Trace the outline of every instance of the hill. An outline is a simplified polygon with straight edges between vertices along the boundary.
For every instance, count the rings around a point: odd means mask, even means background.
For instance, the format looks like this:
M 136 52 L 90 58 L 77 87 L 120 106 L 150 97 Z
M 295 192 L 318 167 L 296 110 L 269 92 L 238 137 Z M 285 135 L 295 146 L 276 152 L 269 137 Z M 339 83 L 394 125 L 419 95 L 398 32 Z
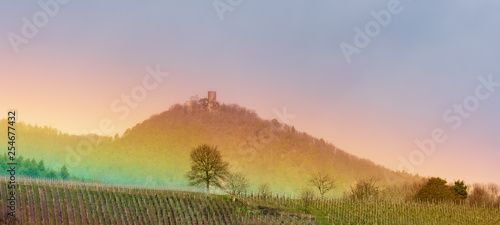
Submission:
M 357 179 L 371 177 L 381 178 L 379 184 L 383 186 L 413 180 L 413 176 L 392 171 L 365 159 L 354 156 L 321 139 L 318 139 L 287 125 L 280 123 L 276 120 L 262 120 L 255 112 L 235 104 L 229 105 L 223 104 L 211 111 L 201 108 L 194 108 L 177 104 L 166 111 L 155 115 L 129 129 L 120 137 L 111 138 L 94 135 L 81 136 L 62 133 L 55 128 L 34 126 L 21 123 L 15 124 L 19 135 L 18 148 L 20 154 L 44 161 L 49 168 L 57 169 L 66 164 L 71 174 L 82 178 L 99 180 L 113 183 L 184 188 L 188 185 L 184 175 L 189 169 L 189 152 L 195 147 L 201 144 L 215 145 L 221 151 L 225 160 L 229 162 L 232 171 L 240 171 L 249 178 L 253 191 L 262 183 L 269 183 L 273 191 L 294 193 L 307 184 L 307 179 L 310 174 L 318 170 L 329 171 L 335 178 L 337 187 L 332 194 L 339 196 Z M 5 137 L 0 137 L 1 143 L 6 143 Z M 7 121 L 1 120 L 0 125 Z
M 266 120 L 259 118 L 255 112 L 239 106 L 222 104 L 217 109 L 210 112 L 201 108 L 195 109 L 182 105 L 174 105 L 169 110 L 153 116 L 125 132 L 123 136 L 113 141 L 106 142 L 82 160 L 73 173 L 78 176 L 87 177 L 99 174 L 100 179 L 115 183 L 126 183 L 156 185 L 169 185 L 173 187 L 181 187 L 187 184 L 184 174 L 189 170 L 189 152 L 195 147 L 201 144 L 215 145 L 221 151 L 223 156 L 230 164 L 232 171 L 240 171 L 249 177 L 254 190 L 262 183 L 269 183 L 274 191 L 293 193 L 306 184 L 308 175 L 318 170 L 325 170 L 331 172 L 337 180 L 337 195 L 339 195 L 358 178 L 373 177 L 381 177 L 381 184 L 391 184 L 412 179 L 412 176 L 391 171 L 368 160 L 356 157 L 320 139 L 315 138 L 303 132 L 296 131 L 294 127 L 282 124 L 275 120 Z

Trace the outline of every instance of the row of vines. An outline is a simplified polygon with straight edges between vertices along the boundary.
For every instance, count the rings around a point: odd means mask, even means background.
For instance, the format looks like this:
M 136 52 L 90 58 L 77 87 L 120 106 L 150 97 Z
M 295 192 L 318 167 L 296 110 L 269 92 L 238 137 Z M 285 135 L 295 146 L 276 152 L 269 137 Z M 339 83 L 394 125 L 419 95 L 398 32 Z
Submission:
M 214 195 L 208 197 L 204 194 L 196 192 L 169 190 L 157 190 L 141 188 L 82 183 L 68 181 L 37 179 L 20 179 L 16 191 L 16 218 L 13 224 L 46 224 L 50 225 L 69 224 L 230 224 L 500 224 L 500 209 L 468 205 L 403 202 L 369 201 L 355 201 L 339 199 L 316 199 L 309 203 L 309 213 L 302 213 L 304 202 L 299 199 L 284 195 L 271 195 L 266 197 L 251 195 L 241 196 L 234 201 L 226 196 Z M 6 222 L 8 190 L 6 177 L 0 177 L 0 219 Z
M 280 215 L 265 213 L 257 208 L 239 201 L 233 201 L 227 198 L 216 197 L 208 197 L 202 193 L 166 190 L 156 190 L 137 188 L 125 188 L 94 184 L 77 183 L 36 179 L 26 179 L 19 183 L 16 189 L 16 220 L 14 224 L 52 224 L 56 225 L 63 224 L 191 224 L 308 224 L 315 224 L 311 218 L 291 217 Z M 6 206 L 7 200 L 7 183 L 4 177 L 0 182 L 0 199 L 2 220 L 6 221 L 9 210 Z

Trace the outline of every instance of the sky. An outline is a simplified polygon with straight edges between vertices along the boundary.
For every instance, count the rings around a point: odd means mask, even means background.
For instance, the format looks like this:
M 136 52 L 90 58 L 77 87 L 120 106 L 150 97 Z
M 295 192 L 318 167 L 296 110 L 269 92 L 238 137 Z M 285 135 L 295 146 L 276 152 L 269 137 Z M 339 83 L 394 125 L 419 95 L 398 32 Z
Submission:
M 121 134 L 130 127 L 195 95 L 204 97 L 209 90 L 217 91 L 218 102 L 235 103 L 254 110 L 264 119 L 278 118 L 299 130 L 325 140 L 348 152 L 394 170 L 405 170 L 425 176 L 439 176 L 448 180 L 463 179 L 467 182 L 500 182 L 500 137 L 500 43 L 500 2 L 491 0 L 460 0 L 426 1 L 396 0 L 324 1 L 276 0 L 272 1 L 224 0 L 193 1 L 169 0 L 142 1 L 114 0 L 107 1 L 41 0 L 37 1 L 0 1 L 0 113 L 17 109 L 18 119 L 27 123 L 51 126 L 71 134 L 102 133 L 108 135 Z

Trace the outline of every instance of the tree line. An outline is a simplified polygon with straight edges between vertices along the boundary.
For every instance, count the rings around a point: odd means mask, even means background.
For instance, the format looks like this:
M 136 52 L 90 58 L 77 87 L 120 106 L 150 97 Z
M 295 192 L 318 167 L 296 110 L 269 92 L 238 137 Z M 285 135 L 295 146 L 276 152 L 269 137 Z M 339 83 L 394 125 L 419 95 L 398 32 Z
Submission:
M 54 170 L 50 168 L 46 167 L 46 166 L 43 160 L 37 161 L 35 159 L 25 158 L 22 156 L 16 157 L 16 175 L 21 176 L 38 177 L 42 178 L 55 179 L 70 179 L 71 177 L 70 173 L 65 165 L 58 170 Z M 0 169 L 4 172 L 8 170 L 10 165 L 6 164 L 10 162 L 8 155 L 6 154 L 0 156 Z
M 388 199 L 421 202 L 443 202 L 466 203 L 483 206 L 500 207 L 500 187 L 494 184 L 484 185 L 474 184 L 472 188 L 468 187 L 463 180 L 457 180 L 451 185 L 447 184 L 447 181 L 438 177 L 426 178 L 422 178 L 418 181 L 397 186 L 385 187 L 384 189 L 378 184 L 381 178 L 371 177 L 360 179 L 348 189 L 344 193 L 345 198 L 364 201 Z M 219 188 L 223 190 L 234 199 L 239 195 L 246 192 L 250 185 L 248 179 L 241 173 L 234 173 L 229 171 L 229 164 L 223 160 L 221 155 L 216 146 L 211 146 L 203 144 L 197 147 L 192 150 L 190 155 L 191 163 L 191 170 L 185 174 L 191 186 L 203 186 L 209 194 L 210 188 Z M 314 173 L 311 173 L 308 179 L 309 187 L 305 187 L 300 191 L 299 196 L 303 203 L 304 210 L 307 210 L 312 201 L 317 198 L 324 198 L 327 193 L 335 188 L 335 181 L 332 175 L 326 171 L 320 170 Z M 258 195 L 264 199 L 271 196 L 271 189 L 269 183 L 263 183 L 258 188 Z

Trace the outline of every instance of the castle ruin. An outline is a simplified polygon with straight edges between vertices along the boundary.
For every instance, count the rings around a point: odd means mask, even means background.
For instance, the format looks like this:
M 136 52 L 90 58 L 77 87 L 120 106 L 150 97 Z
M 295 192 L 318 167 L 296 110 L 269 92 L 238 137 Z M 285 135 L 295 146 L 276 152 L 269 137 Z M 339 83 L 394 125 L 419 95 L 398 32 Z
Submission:
M 212 112 L 216 107 L 217 109 L 218 102 L 217 104 L 216 97 L 216 91 L 208 91 L 208 107 L 207 107 L 209 111 L 210 112 Z
M 216 99 L 216 91 L 208 91 L 208 98 L 204 98 L 198 99 L 198 97 L 196 96 L 192 97 L 192 99 L 188 101 L 185 102 L 185 107 L 186 105 L 188 112 L 192 112 L 194 108 L 208 110 L 209 112 L 213 112 L 217 107 L 218 109 L 219 104 Z

